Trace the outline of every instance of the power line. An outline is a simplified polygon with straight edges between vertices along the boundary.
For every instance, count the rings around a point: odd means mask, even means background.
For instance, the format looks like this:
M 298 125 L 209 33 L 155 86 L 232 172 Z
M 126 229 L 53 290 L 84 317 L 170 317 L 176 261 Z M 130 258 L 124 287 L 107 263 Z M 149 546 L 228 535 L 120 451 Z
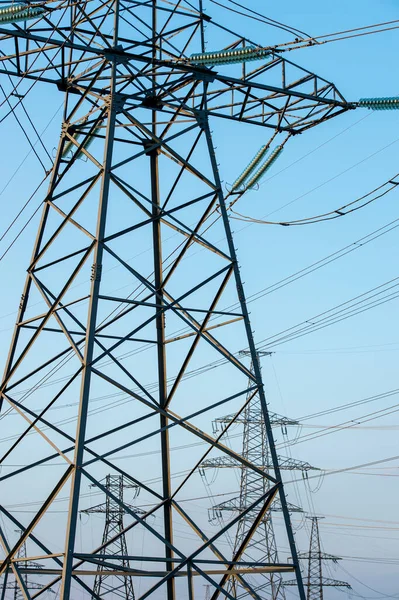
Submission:
M 10 114 L 12 114 L 16 120 L 25 137 L 29 144 L 31 149 L 45 172 L 48 172 L 43 162 L 35 148 L 33 143 L 31 141 L 29 136 L 16 113 L 15 107 L 12 106 L 10 101 L 7 96 L 2 85 L 0 83 L 0 88 L 2 92 L 6 99 L 7 103 L 10 107 Z
M 272 26 L 285 31 L 293 35 L 298 36 L 299 33 L 301 36 L 310 37 L 308 34 L 297 29 L 284 24 L 278 21 L 274 20 L 259 12 L 249 8 L 233 0 L 226 0 L 236 6 L 253 14 L 247 14 L 227 6 L 224 4 L 215 0 L 209 0 L 214 4 L 218 5 L 227 10 L 258 22 Z
M 351 573 L 349 572 L 340 564 L 340 568 L 350 577 L 354 579 L 355 581 L 371 591 L 378 594 L 380 598 L 398 598 L 399 594 L 394 594 L 392 595 L 383 593 L 373 588 L 366 584 L 362 581 L 357 578 Z
M 399 173 L 371 191 L 363 195 L 348 203 L 328 212 L 297 220 L 287 221 L 269 221 L 248 216 L 236 211 L 231 208 L 231 212 L 236 216 L 230 217 L 236 220 L 258 224 L 289 226 L 307 225 L 332 220 L 346 216 L 363 208 L 380 199 L 399 186 L 399 181 L 394 181 L 399 175 Z M 376 192 L 380 192 L 376 196 Z
M 296 419 L 302 424 L 305 421 L 312 419 L 316 417 L 323 416 L 349 409 L 361 405 L 366 404 L 390 397 L 399 393 L 399 388 L 397 388 L 392 390 L 371 396 L 361 400 L 350 403 L 341 404 L 335 407 L 303 416 Z
M 23 99 L 24 98 L 20 98 L 20 104 L 31 126 L 35 133 L 37 138 L 37 143 L 38 141 L 41 145 L 46 154 L 51 162 L 52 158 L 41 138 L 41 136 L 38 132 L 24 104 Z M 12 79 L 10 75 L 8 73 L 7 75 L 9 80 L 11 84 L 12 86 L 13 84 Z M 13 95 L 13 92 L 10 94 Z
M 399 19 L 386 22 L 378 23 L 365 26 L 317 36 L 310 38 L 307 40 L 301 40 L 299 44 L 296 42 L 288 42 L 284 44 L 275 46 L 272 48 L 279 52 L 288 50 L 289 51 L 315 45 L 322 45 L 326 43 L 351 39 L 398 29 L 399 27 Z
M 330 476 L 338 474 L 345 473 L 359 469 L 365 467 L 377 465 L 382 464 L 396 460 L 399 460 L 399 455 L 395 455 L 397 456 L 387 457 L 387 458 L 360 464 L 349 467 L 342 468 L 333 470 L 328 470 L 324 471 L 323 476 L 324 477 Z M 310 475 L 306 477 L 307 480 L 312 479 L 319 478 L 319 475 Z M 301 479 L 294 480 L 286 481 L 285 485 L 301 481 Z
M 277 444 L 277 447 L 285 447 L 288 445 L 295 445 L 316 439 L 352 428 L 358 424 L 371 421 L 390 415 L 399 411 L 399 403 L 391 406 L 357 418 L 346 421 L 337 425 L 333 425 L 323 430 L 314 432 L 301 436 L 290 442 L 286 442 Z
M 399 276 L 365 292 L 333 307 L 298 324 L 281 331 L 260 341 L 258 344 L 261 349 L 265 349 L 276 346 L 309 334 L 339 322 L 397 298 L 399 293 L 396 289 L 399 285 Z
M 392 20 L 392 21 L 377 23 L 365 26 L 317 36 L 309 36 L 303 32 L 282 24 L 276 24 L 275 26 L 297 36 L 295 40 L 271 46 L 258 45 L 257 50 L 268 50 L 276 53 L 276 55 L 281 53 L 309 47 L 318 46 L 328 43 L 372 35 L 389 31 L 395 30 L 399 28 L 399 20 Z M 269 25 L 273 25 L 269 18 L 246 7 L 232 0 L 227 1 L 258 16 L 253 16 L 234 9 L 216 0 L 209 0 L 214 3 L 229 11 L 259 22 Z M 302 35 L 308 36 L 304 39 Z M 300 34 L 299 40 L 298 33 Z
M 4 185 L 0 192 L 0 196 L 3 194 L 11 182 L 15 177 L 19 171 L 30 155 L 32 151 L 30 149 L 13 173 Z M 42 137 L 62 107 L 62 103 L 40 134 L 41 138 Z M 14 219 L 10 226 L 6 230 L 1 237 L 0 240 L 1 241 L 6 233 L 7 233 L 9 228 L 14 224 Z M 19 212 L 15 219 L 19 218 L 20 214 Z M 25 205 L 21 211 L 22 213 L 25 207 Z
M 0 263 L 11 249 L 17 241 L 29 224 L 33 219 L 40 209 L 43 203 L 42 200 L 40 203 L 18 232 L 2 254 L 0 256 Z M 47 173 L 31 195 L 28 200 L 25 204 L 22 210 L 24 210 L 36 194 L 44 182 L 48 178 L 49 173 Z M 9 229 L 13 224 L 16 221 L 14 220 L 10 227 L 6 231 L 3 235 L 1 239 L 2 239 Z
M 325 355 L 334 354 L 349 354 L 370 353 L 392 351 L 397 352 L 399 349 L 395 347 L 399 345 L 399 342 L 389 342 L 381 344 L 370 344 L 358 346 L 349 346 L 334 348 L 323 348 L 316 350 L 305 350 L 296 352 L 289 352 L 279 351 L 278 354 L 289 355 L 293 354 L 308 355 L 316 354 L 320 355 L 325 354 Z

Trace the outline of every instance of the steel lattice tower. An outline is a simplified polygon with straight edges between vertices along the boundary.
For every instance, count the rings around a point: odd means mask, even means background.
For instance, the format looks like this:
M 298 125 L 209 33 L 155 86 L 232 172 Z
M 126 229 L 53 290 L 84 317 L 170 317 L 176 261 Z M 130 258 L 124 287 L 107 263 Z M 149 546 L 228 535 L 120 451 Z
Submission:
M 311 523 L 311 529 L 309 553 L 299 553 L 299 558 L 308 561 L 307 577 L 304 584 L 307 588 L 307 600 L 323 600 L 324 595 L 323 593 L 324 587 L 331 587 L 351 589 L 351 586 L 346 582 L 323 577 L 323 561 L 328 560 L 335 562 L 342 559 L 339 557 L 321 551 L 321 546 L 318 521 L 321 517 L 310 517 Z M 296 585 L 295 581 L 288 581 L 283 585 Z
M 2 600 L 4 600 L 6 594 L 6 590 L 11 590 L 13 594 L 12 593 L 13 600 L 25 600 L 25 593 L 29 594 L 32 590 L 42 590 L 43 585 L 30 581 L 27 571 L 21 578 L 20 583 L 16 576 L 14 582 L 7 582 L 6 577 L 3 582 L 3 583 L 0 587 L 0 596 Z M 17 555 L 17 559 L 20 559 L 20 565 L 26 567 L 31 572 L 33 572 L 41 567 L 40 563 L 26 560 L 28 555 L 27 554 L 26 541 L 19 549 Z M 20 533 L 18 530 L 16 533 Z
M 112 494 L 106 494 L 106 502 L 81 511 L 86 514 L 100 513 L 105 515 L 105 522 L 102 543 L 104 561 L 111 556 L 122 557 L 111 564 L 124 569 L 130 569 L 129 559 L 125 558 L 128 554 L 126 538 L 124 531 L 124 515 L 126 515 L 124 496 L 124 489 L 134 489 L 136 498 L 140 490 L 137 485 L 125 483 L 123 475 L 114 475 L 108 474 L 105 479 L 105 489 Z M 126 600 L 135 600 L 133 577 L 113 576 L 107 575 L 107 569 L 100 564 L 97 569 L 93 590 L 93 598 L 106 596 L 110 597 L 112 592 Z M 130 509 L 140 514 L 145 514 L 139 508 L 126 504 Z M 113 495 L 117 500 L 112 499 Z
M 244 513 L 243 518 L 239 520 L 234 540 L 234 554 L 238 551 L 249 532 L 257 521 L 259 511 L 250 511 L 245 513 L 246 509 L 270 489 L 270 481 L 250 469 L 238 464 L 234 460 L 222 458 L 205 460 L 200 467 L 204 470 L 209 469 L 232 468 L 240 467 L 240 493 L 238 497 L 215 506 L 210 510 L 212 520 L 226 513 Z M 264 424 L 259 396 L 253 396 L 249 393 L 251 400 L 247 405 L 241 417 L 235 419 L 235 415 L 230 415 L 217 419 L 215 423 L 215 430 L 222 424 L 228 424 L 235 420 L 243 425 L 242 442 L 242 450 L 241 455 L 251 463 L 256 465 L 267 473 L 273 468 L 269 445 Z M 243 556 L 247 560 L 257 560 L 263 562 L 278 563 L 278 551 L 272 518 L 272 512 L 281 511 L 281 503 L 275 502 L 271 507 L 271 511 L 262 519 L 247 546 Z M 285 595 L 282 576 L 278 574 L 264 575 L 255 589 L 259 598 L 284 599 Z M 308 463 L 290 458 L 278 456 L 279 463 L 281 469 L 306 472 L 314 468 Z M 230 578 L 229 588 L 234 598 L 250 597 L 249 592 L 240 588 L 239 583 L 235 578 Z M 276 414 L 270 414 L 270 421 L 272 426 L 281 426 L 294 425 L 299 423 Z M 258 360 L 263 356 L 270 356 L 271 352 L 263 352 L 257 351 L 256 355 Z M 290 511 L 301 512 L 300 508 L 290 505 Z M 247 352 L 243 350 L 242 355 L 247 356 Z M 253 363 L 250 368 L 253 373 Z
M 0 25 L 0 72 L 21 85 L 51 86 L 65 97 L 61 134 L 43 207 L 0 390 L 3 415 L 18 415 L 14 421 L 2 420 L 3 427 L 17 437 L 2 444 L 2 517 L 24 531 L 15 543 L 9 544 L 5 531 L 0 531 L 4 553 L 0 576 L 15 568 L 21 588 L 24 568 L 11 563 L 28 537 L 41 559 L 41 573 L 51 579 L 42 590 L 61 584 L 60 600 L 70 600 L 72 584 L 98 600 L 93 586 L 98 566 L 105 565 L 103 544 L 92 548 L 87 540 L 78 541 L 77 524 L 87 488 L 93 484 L 126 513 L 124 532 L 144 527 L 151 541 L 151 553 L 141 556 L 123 556 L 132 566 L 119 574 L 143 578 L 142 598 L 192 599 L 196 585 L 211 584 L 215 596 L 233 598 L 226 588 L 234 562 L 235 576 L 246 590 L 253 590 L 251 581 L 263 573 L 295 572 L 300 597 L 304 600 L 304 590 L 249 317 L 227 209 L 233 196 L 223 190 L 210 122 L 221 123 L 237 127 L 250 126 L 269 132 L 268 146 L 278 134 L 282 145 L 290 137 L 353 108 L 331 83 L 268 50 L 250 70 L 245 63 L 201 67 L 189 56 L 205 50 L 205 23 L 208 40 L 237 54 L 253 42 L 211 19 L 202 9 L 202 0 L 81 0 L 57 0 L 38 5 L 35 16 L 21 27 L 18 22 Z M 271 482 L 257 501 L 209 539 L 197 517 L 181 500 L 188 498 L 200 464 L 211 454 L 227 455 Z M 258 395 L 273 467 L 267 474 L 204 429 L 217 409 L 236 410 L 239 403 L 248 404 L 248 395 Z M 291 562 L 269 564 L 240 562 L 255 529 L 248 531 L 234 556 L 226 556 L 220 541 L 249 512 L 258 514 L 256 523 L 262 523 L 277 494 L 282 509 Z M 139 515 L 102 482 L 106 474 L 123 475 L 126 481 L 139 486 L 147 512 Z M 29 481 L 40 482 L 41 493 L 35 492 L 36 512 L 30 521 L 22 521 L 10 506 L 15 502 L 33 502 Z M 95 411 L 98 394 L 123 396 L 126 407 L 101 414 Z M 141 461 L 118 462 L 124 451 L 134 448 L 138 452 L 156 449 L 159 453 L 150 468 Z M 178 464 L 169 446 L 182 439 L 207 445 L 180 455 Z M 53 520 L 50 512 L 54 501 L 69 498 L 66 516 Z M 183 523 L 190 528 L 196 541 L 179 540 L 178 528 Z M 202 367 L 217 357 L 224 364 L 209 377 Z M 253 373 L 235 350 L 249 348 Z M 57 423 L 52 410 L 61 406 L 69 418 Z M 157 530 L 148 518 L 152 514 L 163 523 Z M 53 465 L 43 480 L 41 465 Z M 16 455 L 23 466 L 14 468 Z M 199 260 L 192 250 L 201 250 Z M 192 383 L 192 373 L 201 376 Z

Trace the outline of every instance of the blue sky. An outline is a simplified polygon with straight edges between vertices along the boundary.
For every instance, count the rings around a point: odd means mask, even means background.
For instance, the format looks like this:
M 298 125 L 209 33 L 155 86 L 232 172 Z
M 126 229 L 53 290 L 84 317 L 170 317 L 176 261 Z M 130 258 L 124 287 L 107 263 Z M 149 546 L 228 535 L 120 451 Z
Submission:
M 399 112 L 369 112 L 359 108 L 292 139 L 258 190 L 245 195 L 238 209 L 252 216 L 289 220 L 329 211 L 367 192 L 398 173 Z M 396 388 L 399 339 L 397 312 L 398 300 L 393 301 L 325 329 L 274 348 L 272 357 L 263 359 L 263 371 L 271 409 L 292 417 L 300 417 L 342 404 L 353 402 Z M 369 599 L 397 593 L 399 523 L 395 504 L 399 489 L 399 461 L 393 461 L 374 468 L 327 476 L 315 494 L 302 482 L 286 485 L 290 500 L 327 517 L 320 525 L 325 551 L 346 557 L 341 563 L 346 571 L 380 593 L 376 595 L 338 567 L 329 576 L 350 581 L 356 594 Z M 397 218 L 398 192 L 393 192 L 365 209 L 336 221 L 295 228 L 232 222 L 245 288 L 248 296 L 326 256 Z M 262 340 L 398 276 L 398 238 L 396 229 L 355 252 L 249 305 L 256 340 Z M 291 52 L 289 59 L 333 82 L 348 100 L 355 101 L 364 96 L 391 96 L 399 94 L 394 58 L 399 38 L 398 30 Z M 398 455 L 397 432 L 399 420 L 396 412 L 389 416 L 364 424 L 370 428 L 354 428 L 290 447 L 293 456 L 330 471 Z M 244 4 L 315 36 L 399 18 L 397 3 L 389 0 L 324 3 L 311 1 L 268 4 L 259 0 L 245 0 Z M 4 363 L 13 321 L 12 315 L 18 302 L 37 222 L 35 218 L 0 265 L 2 292 L 0 299 L 0 360 Z M 262 143 L 264 133 L 259 129 L 243 133 L 216 122 L 214 132 L 223 181 L 231 183 Z M 40 168 L 32 153 L 0 197 L 1 222 L 8 223 L 40 181 Z M 30 149 L 11 116 L 0 125 L 2 143 L 0 149 L 2 183 L 6 182 Z M 288 40 L 286 34 L 227 12 L 207 1 L 207 12 L 264 45 Z M 41 132 L 62 102 L 62 94 L 51 89 L 35 89 L 28 109 Z M 306 422 L 324 428 L 395 404 L 395 396 L 384 400 Z M 58 144 L 60 111 L 42 138 L 50 152 Z M 306 551 L 307 527 L 298 522 L 297 538 L 301 551 Z M 0 244 L 0 255 L 7 247 L 7 237 Z M 311 490 L 316 490 L 318 479 L 309 482 Z M 343 593 L 332 590 L 330 598 L 340 597 Z M 277 444 L 285 440 L 277 430 Z M 303 428 L 302 435 L 313 430 Z

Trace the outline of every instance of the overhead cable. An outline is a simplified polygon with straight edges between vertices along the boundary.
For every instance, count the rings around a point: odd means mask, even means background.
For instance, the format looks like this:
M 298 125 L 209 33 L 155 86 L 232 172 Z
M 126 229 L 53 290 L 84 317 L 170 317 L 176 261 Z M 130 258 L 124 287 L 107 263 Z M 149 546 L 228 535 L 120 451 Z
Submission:
M 209 0 L 214 4 L 219 6 L 231 12 L 238 14 L 247 18 L 276 28 L 285 31 L 298 38 L 298 34 L 301 39 L 311 37 L 305 33 L 295 28 L 293 28 L 278 21 L 272 19 L 239 3 L 232 0 L 226 0 L 236 6 L 248 12 L 243 12 L 232 8 L 227 6 L 221 2 L 219 2 L 216 0 Z M 246 14 L 251 13 L 253 14 Z
M 361 209 L 378 200 L 399 186 L 399 172 L 376 188 L 352 201 L 326 213 L 323 213 L 309 217 L 290 221 L 269 221 L 248 216 L 238 212 L 231 208 L 230 209 L 233 214 L 232 219 L 259 224 L 290 226 L 307 225 L 335 219 L 348 215 Z
M 273 46 L 267 47 L 265 49 L 273 50 L 279 53 L 317 45 L 322 45 L 327 43 L 345 40 L 384 32 L 399 29 L 399 19 L 386 22 L 378 23 L 365 26 L 317 36 L 311 37 L 302 40 L 290 42 Z
M 7 103 L 9 106 L 13 115 L 17 122 L 33 152 L 40 163 L 45 172 L 47 172 L 46 166 L 44 164 L 40 156 L 36 150 L 34 145 L 31 140 L 22 123 L 16 113 L 15 109 L 12 105 L 2 85 L 0 83 L 0 89 L 6 99 Z
M 399 455 L 393 456 L 378 460 L 368 462 L 338 469 L 325 471 L 324 474 L 325 477 L 344 473 L 360 469 L 365 467 L 383 464 L 394 461 L 399 460 Z M 290 484 L 296 482 L 302 481 L 302 479 L 296 479 L 294 480 L 286 481 L 284 485 Z M 321 476 L 318 474 L 316 475 L 310 475 L 305 478 L 310 479 L 318 478 Z
M 258 349 L 264 350 L 293 340 L 346 319 L 399 297 L 399 276 L 357 296 L 298 324 L 262 340 L 258 344 Z
M 0 263 L 4 259 L 7 254 L 17 241 L 29 224 L 33 219 L 40 209 L 44 201 L 40 201 L 40 203 L 24 224 L 4 251 L 0 256 Z M 28 205 L 49 175 L 47 172 L 46 174 L 34 191 L 29 198 L 22 210 Z M 9 230 L 7 228 L 6 232 Z
M 321 437 L 354 428 L 356 425 L 369 422 L 399 412 L 399 404 L 396 404 L 389 407 L 358 417 L 351 419 L 339 424 L 330 426 L 298 437 L 291 441 L 277 444 L 276 448 L 285 447 L 296 445 L 305 442 L 312 441 Z

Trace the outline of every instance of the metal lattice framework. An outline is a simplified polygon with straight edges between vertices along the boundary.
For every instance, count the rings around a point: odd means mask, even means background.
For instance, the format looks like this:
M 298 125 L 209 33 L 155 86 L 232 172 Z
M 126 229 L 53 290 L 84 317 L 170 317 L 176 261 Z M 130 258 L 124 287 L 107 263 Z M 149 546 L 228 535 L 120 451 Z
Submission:
M 3 492 L 0 510 L 7 527 L 20 527 L 23 533 L 11 544 L 4 528 L 0 532 L 3 555 L 0 576 L 13 571 L 27 599 L 59 586 L 61 600 L 71 599 L 73 587 L 98 600 L 94 585 L 98 566 L 113 568 L 103 543 L 93 547 L 87 537 L 79 541 L 78 522 L 89 486 L 93 484 L 125 512 L 124 533 L 140 527 L 149 539 L 147 553 L 127 551 L 130 566 L 114 572 L 120 576 L 133 577 L 141 582 L 141 598 L 189 598 L 209 583 L 215 597 L 234 598 L 225 585 L 231 575 L 258 600 L 252 581 L 266 573 L 294 572 L 300 596 L 304 600 L 304 590 L 238 263 L 228 216 L 229 196 L 222 187 L 210 122 L 232 121 L 256 126 L 270 132 L 269 144 L 279 134 L 290 137 L 353 108 L 332 84 L 272 52 L 250 70 L 241 65 L 202 67 L 190 63 L 191 53 L 205 50 L 204 24 L 208 24 L 207 35 L 226 48 L 241 48 L 251 42 L 206 17 L 200 0 L 169 2 L 162 0 L 63 0 L 46 3 L 41 18 L 0 27 L 0 74 L 10 75 L 18 91 L 31 84 L 52 86 L 65 96 L 62 128 L 0 390 L 2 406 L 1 484 Z M 198 468 L 204 459 L 225 456 L 271 482 L 264 494 L 216 533 L 208 537 L 187 499 L 195 495 Z M 223 407 L 239 419 L 253 395 L 258 395 L 273 467 L 268 474 L 223 443 L 227 427 L 216 437 L 205 428 Z M 256 530 L 276 501 L 282 509 L 290 562 L 252 563 L 241 559 Z M 46 585 L 32 595 L 24 589 L 23 574 L 29 570 L 15 563 L 18 552 L 29 537 Z M 102 482 L 108 472 L 140 487 L 146 511 L 144 515 L 130 507 Z M 234 555 L 226 555 L 222 539 L 249 512 L 258 516 Z M 96 407 L 99 398 L 120 398 L 124 403 L 103 414 Z M 125 452 L 132 449 L 138 453 L 155 450 L 157 459 L 127 460 Z M 32 518 L 22 518 L 12 509 L 16 502 L 35 506 Z M 189 453 L 171 454 L 174 440 L 196 445 Z M 253 373 L 232 347 L 250 349 Z M 202 367 L 214 358 L 223 364 L 210 375 Z M 51 510 L 55 502 L 68 503 L 55 520 Z M 191 531 L 189 540 L 180 540 L 178 532 L 182 524 Z M 160 522 L 156 528 L 149 515 Z
M 130 569 L 129 560 L 125 558 L 128 554 L 128 548 L 124 528 L 124 517 L 126 513 L 125 505 L 142 516 L 145 512 L 130 504 L 125 504 L 124 493 L 125 489 L 133 489 L 135 498 L 139 492 L 139 486 L 125 482 L 123 475 L 114 475 L 108 474 L 104 482 L 106 491 L 112 493 L 106 496 L 106 502 L 80 511 L 86 514 L 105 514 L 105 521 L 102 542 L 102 552 L 105 563 L 110 558 L 117 557 L 116 562 L 112 562 L 112 572 L 117 568 Z M 93 597 L 102 597 L 113 592 L 125 600 L 135 600 L 133 580 L 132 576 L 118 576 L 114 577 L 107 574 L 108 569 L 102 565 L 98 565 L 93 591 Z M 118 502 L 112 499 L 111 495 L 117 498 Z
M 311 523 L 311 529 L 309 553 L 301 553 L 297 556 L 302 560 L 308 561 L 307 576 L 306 580 L 304 584 L 307 588 L 307 600 L 323 600 L 324 595 L 323 591 L 325 587 L 346 588 L 351 590 L 351 586 L 346 582 L 323 577 L 323 561 L 328 560 L 335 562 L 342 559 L 339 557 L 323 552 L 321 548 L 321 545 L 318 521 L 320 517 L 310 517 Z M 286 581 L 283 585 L 296 585 L 296 581 Z
M 30 581 L 28 573 L 25 573 L 22 578 L 22 586 L 18 584 L 18 579 L 14 576 L 14 581 L 7 581 L 8 577 L 5 577 L 0 588 L 0 593 L 2 600 L 6 597 L 7 590 L 11 590 L 13 600 L 25 600 L 27 594 L 35 590 L 41 590 L 44 586 L 31 580 Z M 16 563 L 23 567 L 27 567 L 31 570 L 37 570 L 42 566 L 38 563 L 27 559 L 27 547 L 26 542 L 19 548 L 16 558 Z M 15 533 L 22 534 L 18 529 Z
M 249 511 L 245 510 L 271 488 L 271 482 L 266 478 L 238 463 L 228 456 L 205 460 L 201 465 L 201 470 L 206 477 L 206 469 L 240 468 L 240 491 L 239 496 L 213 506 L 210 512 L 210 520 L 220 522 L 224 514 L 245 513 L 238 524 L 234 540 L 234 552 L 237 552 L 246 536 L 258 518 L 258 511 Z M 268 474 L 273 467 L 268 441 L 262 416 L 262 410 L 258 394 L 254 396 L 250 393 L 251 398 L 240 418 L 234 421 L 243 425 L 242 438 L 242 456 Z M 281 510 L 281 504 L 274 503 L 269 514 L 265 515 L 247 546 L 243 555 L 248 560 L 278 562 L 278 547 L 272 519 L 272 513 Z M 285 599 L 285 594 L 282 576 L 278 574 L 265 574 L 256 587 L 256 592 L 260 598 Z M 309 463 L 291 458 L 278 456 L 280 470 L 295 470 L 306 472 L 314 468 Z M 234 598 L 250 598 L 250 591 L 241 588 L 235 578 L 229 580 L 229 588 Z M 271 426 L 280 426 L 295 425 L 299 422 L 272 413 L 270 420 Z M 234 414 L 215 420 L 214 431 L 223 424 L 230 424 L 234 419 Z M 290 512 L 302 512 L 300 508 L 289 505 Z M 257 351 L 257 358 L 270 355 L 270 353 Z M 249 355 L 244 350 L 241 355 Z M 253 373 L 253 364 L 250 369 Z

